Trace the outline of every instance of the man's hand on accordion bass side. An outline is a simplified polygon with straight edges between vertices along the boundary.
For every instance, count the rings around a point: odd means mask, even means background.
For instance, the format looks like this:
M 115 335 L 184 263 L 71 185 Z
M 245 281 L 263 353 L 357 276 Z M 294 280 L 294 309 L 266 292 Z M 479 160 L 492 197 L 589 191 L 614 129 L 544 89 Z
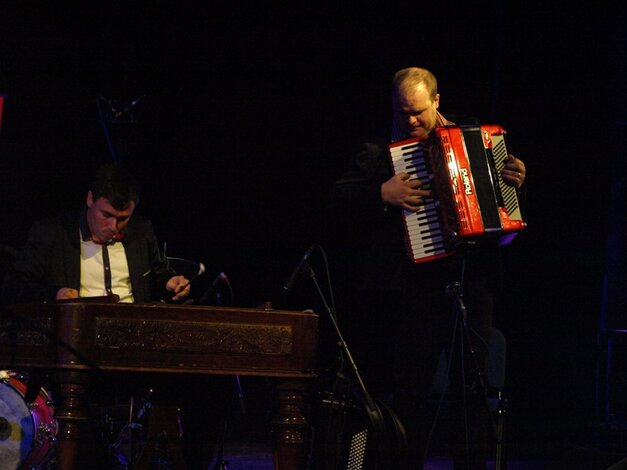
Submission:
M 507 158 L 503 169 L 501 173 L 504 182 L 508 184 L 517 188 L 521 187 L 526 175 L 526 168 L 524 162 L 510 154 L 509 154 Z
M 423 204 L 425 199 L 431 196 L 431 190 L 420 189 L 423 184 L 419 179 L 411 179 L 407 173 L 402 173 L 392 177 L 381 185 L 381 196 L 382 200 L 385 204 L 397 206 L 409 210 L 413 211 L 417 210 L 419 206 Z

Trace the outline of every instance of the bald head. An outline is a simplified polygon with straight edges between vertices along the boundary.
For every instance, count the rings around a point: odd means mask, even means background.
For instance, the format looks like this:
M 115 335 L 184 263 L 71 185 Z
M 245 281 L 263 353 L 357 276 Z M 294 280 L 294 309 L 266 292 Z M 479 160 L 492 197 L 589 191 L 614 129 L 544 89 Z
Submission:
M 422 68 L 413 67 L 400 70 L 394 75 L 392 82 L 392 103 L 394 119 L 399 130 L 404 133 L 407 137 L 424 138 L 435 128 L 437 120 L 437 110 L 439 106 L 439 95 L 437 91 L 437 80 L 431 72 Z
M 410 67 L 399 70 L 394 74 L 392 82 L 393 91 L 402 90 L 423 84 L 427 90 L 430 98 L 434 100 L 438 93 L 437 90 L 437 80 L 433 73 L 426 69 L 415 67 Z

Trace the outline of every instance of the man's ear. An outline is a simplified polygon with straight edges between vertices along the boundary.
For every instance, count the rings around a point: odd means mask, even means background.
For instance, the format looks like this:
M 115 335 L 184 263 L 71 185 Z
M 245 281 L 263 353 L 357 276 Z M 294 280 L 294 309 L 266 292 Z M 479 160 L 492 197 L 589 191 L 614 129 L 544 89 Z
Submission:
M 93 199 L 93 195 L 91 191 L 92 190 L 89 190 L 86 197 L 86 204 L 89 209 L 93 204 L 94 203 Z

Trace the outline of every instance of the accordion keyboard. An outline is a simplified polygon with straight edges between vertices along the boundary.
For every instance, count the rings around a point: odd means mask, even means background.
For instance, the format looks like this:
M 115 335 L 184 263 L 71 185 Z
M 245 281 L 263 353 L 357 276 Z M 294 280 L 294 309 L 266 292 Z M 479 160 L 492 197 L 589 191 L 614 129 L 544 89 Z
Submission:
M 447 254 L 442 226 L 439 213 L 437 200 L 431 200 L 420 206 L 417 211 L 403 210 L 403 216 L 407 238 L 414 260 L 428 261 Z M 418 179 L 423 183 L 422 188 L 432 190 L 431 185 L 433 174 L 427 159 L 423 143 L 413 141 L 400 141 L 392 144 L 390 148 L 393 170 L 395 174 L 408 173 L 411 179 Z

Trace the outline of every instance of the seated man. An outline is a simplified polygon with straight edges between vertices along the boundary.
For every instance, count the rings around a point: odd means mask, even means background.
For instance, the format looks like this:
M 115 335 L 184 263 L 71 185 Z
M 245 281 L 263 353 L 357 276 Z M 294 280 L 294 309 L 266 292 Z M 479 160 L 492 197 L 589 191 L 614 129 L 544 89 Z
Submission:
M 190 294 L 190 284 L 184 276 L 177 275 L 159 249 L 150 220 L 133 214 L 139 201 L 139 186 L 133 177 L 124 170 L 108 164 L 99 169 L 86 195 L 86 206 L 79 210 L 51 217 L 33 224 L 22 252 L 7 270 L 2 287 L 2 302 L 8 304 L 22 302 L 46 301 L 108 296 L 118 296 L 120 302 L 141 303 L 182 300 Z M 182 397 L 165 378 L 151 377 L 149 385 L 145 376 L 133 375 L 120 380 L 100 380 L 94 375 L 88 395 L 94 421 L 98 421 L 97 414 L 107 414 L 110 406 L 129 402 L 129 397 L 156 388 L 163 393 L 159 398 L 155 397 L 152 404 L 175 404 L 181 406 L 184 413 L 199 414 L 191 407 L 195 404 L 188 394 Z M 206 436 L 184 421 L 185 433 L 188 438 L 183 447 L 190 454 L 189 461 L 198 460 L 194 454 L 203 446 L 207 446 Z M 95 449 L 100 455 L 90 457 L 94 468 L 107 468 L 105 449 Z M 205 383 L 214 381 L 198 377 L 197 381 Z M 29 379 L 37 381 L 34 370 Z
M 132 216 L 139 201 L 139 191 L 137 183 L 128 172 L 106 164 L 97 173 L 86 196 L 86 206 L 78 212 L 68 213 L 37 222 L 31 229 L 21 257 L 14 264 L 5 277 L 2 292 L 3 302 L 13 303 L 23 301 L 62 299 L 111 295 L 118 295 L 121 302 L 149 302 L 165 299 L 176 301 L 190 294 L 190 287 L 186 278 L 178 275 L 169 267 L 167 260 L 159 250 L 150 221 L 140 216 Z

